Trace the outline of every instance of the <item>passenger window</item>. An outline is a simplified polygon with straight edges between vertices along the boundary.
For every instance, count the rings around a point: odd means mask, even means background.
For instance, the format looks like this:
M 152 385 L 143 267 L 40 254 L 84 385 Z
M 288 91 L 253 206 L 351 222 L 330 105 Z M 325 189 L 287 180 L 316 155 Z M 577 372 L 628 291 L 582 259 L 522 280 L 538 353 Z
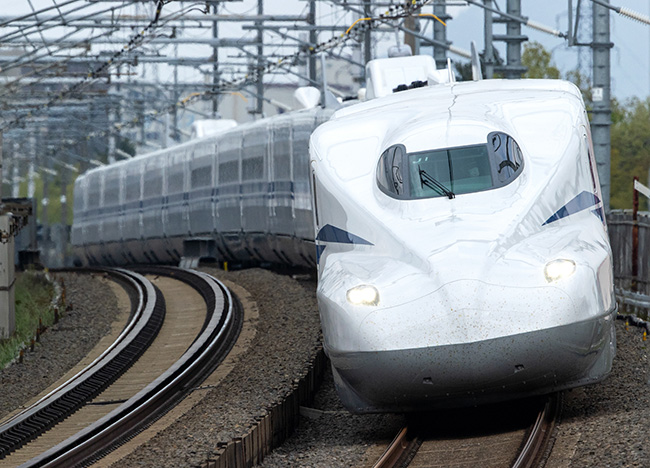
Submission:
M 239 160 L 224 162 L 220 164 L 219 169 L 219 183 L 222 184 L 235 182 L 239 182 Z
M 140 173 L 128 173 L 126 179 L 126 201 L 132 201 L 140 199 Z
M 243 159 L 242 164 L 242 180 L 262 180 L 264 177 L 264 161 L 262 157 L 253 157 L 251 158 Z
M 88 208 L 98 208 L 100 204 L 100 187 L 99 183 L 95 183 L 90 185 L 88 201 Z
M 396 195 L 399 199 L 405 194 L 404 179 L 404 157 L 405 153 L 403 145 L 395 145 L 387 149 L 380 158 L 377 170 L 377 179 L 380 189 L 389 194 Z
M 104 205 L 110 206 L 119 205 L 119 189 L 120 175 L 118 170 L 107 170 L 105 178 L 104 197 Z
M 211 181 L 212 175 L 210 166 L 206 166 L 193 169 L 191 173 L 191 184 L 192 188 L 204 187 L 211 185 Z
M 507 134 L 500 132 L 493 132 L 488 135 L 488 148 L 492 150 L 493 159 L 498 182 L 499 185 L 506 185 L 518 175 L 523 164 L 523 160 L 521 151 L 515 140 Z
M 143 197 L 148 198 L 160 196 L 162 193 L 162 169 L 152 169 L 145 172 L 144 181 L 144 192 Z

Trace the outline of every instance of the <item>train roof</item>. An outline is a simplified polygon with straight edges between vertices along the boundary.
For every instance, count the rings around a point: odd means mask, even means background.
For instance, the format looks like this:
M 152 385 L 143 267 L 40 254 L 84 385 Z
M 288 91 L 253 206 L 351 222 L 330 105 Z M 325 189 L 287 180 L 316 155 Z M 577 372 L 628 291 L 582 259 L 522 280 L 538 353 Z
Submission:
M 375 110 L 383 113 L 391 107 L 400 107 L 407 104 L 411 110 L 421 109 L 446 108 L 456 99 L 460 97 L 469 97 L 474 105 L 489 105 L 514 101 L 525 100 L 553 99 L 553 95 L 572 95 L 581 100 L 580 90 L 572 83 L 562 80 L 536 79 L 508 80 L 491 80 L 457 82 L 412 89 L 394 93 L 384 97 L 374 99 L 341 109 L 334 113 L 332 120 L 341 119 L 362 113 L 368 114 Z
M 559 146 L 565 145 L 570 136 L 566 131 L 580 122 L 587 122 L 580 90 L 571 83 L 559 80 L 484 80 L 475 82 L 461 82 L 417 88 L 399 92 L 338 110 L 329 121 L 318 129 L 312 137 L 312 145 L 317 155 L 324 155 L 327 150 L 340 144 L 358 144 L 368 150 L 375 145 L 377 155 L 385 148 L 397 143 L 404 144 L 409 152 L 482 143 L 491 131 L 501 131 L 509 134 L 525 146 L 539 145 L 552 139 Z
M 78 180 L 82 179 L 86 176 L 98 172 L 109 170 L 116 169 L 122 166 L 141 163 L 152 158 L 157 158 L 173 152 L 179 152 L 188 150 L 201 143 L 215 141 L 231 137 L 242 138 L 242 133 L 256 129 L 261 129 L 270 128 L 271 125 L 276 126 L 286 125 L 293 126 L 300 123 L 313 124 L 321 117 L 325 120 L 332 112 L 331 110 L 318 107 L 319 108 L 304 109 L 272 116 L 251 122 L 248 122 L 220 133 L 190 140 L 186 142 L 176 145 L 146 153 L 136 155 L 132 158 L 115 162 L 109 165 L 105 165 L 90 169 L 79 176 Z

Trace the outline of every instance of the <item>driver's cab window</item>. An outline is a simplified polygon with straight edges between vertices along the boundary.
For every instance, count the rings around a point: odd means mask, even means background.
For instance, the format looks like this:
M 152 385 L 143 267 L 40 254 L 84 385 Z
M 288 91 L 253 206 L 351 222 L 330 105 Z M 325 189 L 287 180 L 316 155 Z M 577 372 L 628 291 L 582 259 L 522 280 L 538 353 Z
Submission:
M 514 138 L 502 132 L 492 132 L 487 135 L 488 142 L 447 148 L 434 148 L 422 151 L 408 152 L 403 144 L 392 145 L 381 154 L 377 167 L 377 183 L 382 192 L 394 198 L 405 200 L 425 199 L 445 196 L 451 199 L 460 194 L 474 193 L 498 188 L 509 184 L 522 173 L 524 162 L 522 152 Z
M 395 145 L 388 148 L 382 155 L 379 161 L 377 173 L 379 187 L 385 192 L 396 196 L 401 199 L 406 192 L 406 184 L 405 177 L 409 177 L 407 173 L 405 174 L 404 160 L 405 150 L 403 145 Z
M 515 140 L 507 134 L 500 132 L 493 132 L 488 135 L 488 144 L 492 150 L 497 177 L 499 185 L 505 185 L 515 178 L 519 174 L 523 161 L 521 150 Z

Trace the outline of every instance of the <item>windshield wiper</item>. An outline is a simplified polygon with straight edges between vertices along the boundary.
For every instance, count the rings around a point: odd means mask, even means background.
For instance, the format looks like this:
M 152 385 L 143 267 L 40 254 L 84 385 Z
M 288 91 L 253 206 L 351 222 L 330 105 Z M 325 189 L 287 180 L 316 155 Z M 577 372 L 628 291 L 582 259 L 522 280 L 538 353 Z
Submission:
M 423 170 L 418 166 L 419 175 L 420 177 L 421 187 L 427 186 L 427 187 L 447 196 L 450 200 L 451 199 L 455 198 L 455 194 L 447 188 L 442 184 L 432 177 L 424 170 Z

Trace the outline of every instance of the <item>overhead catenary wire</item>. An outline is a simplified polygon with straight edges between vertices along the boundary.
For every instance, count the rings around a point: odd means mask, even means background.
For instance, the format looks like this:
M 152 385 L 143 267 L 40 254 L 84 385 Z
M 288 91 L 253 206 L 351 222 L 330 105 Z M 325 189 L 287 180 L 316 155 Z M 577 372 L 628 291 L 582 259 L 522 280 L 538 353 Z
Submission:
M 156 25 L 160 17 L 165 0 L 157 0 L 157 7 L 154 17 L 144 29 L 132 37 L 126 45 L 120 50 L 112 54 L 112 56 L 91 72 L 82 80 L 74 85 L 67 88 L 48 101 L 37 113 L 41 113 L 46 109 L 65 97 L 79 90 L 90 81 L 100 76 L 121 56 L 126 52 L 140 45 L 147 35 Z M 16 119 L 4 125 L 0 129 L 5 130 L 19 124 L 21 119 Z M 30 113 L 27 117 L 30 117 L 34 114 Z
M 409 2 L 405 5 L 396 5 L 382 15 L 377 16 L 373 21 L 366 20 L 359 22 L 350 29 L 344 40 L 335 40 L 341 36 L 334 34 L 327 47 L 323 47 L 323 41 L 310 49 L 304 43 L 297 54 L 286 54 L 276 60 L 268 60 L 258 65 L 254 65 L 247 73 L 242 73 L 241 69 L 231 68 L 224 68 L 222 74 L 223 79 L 219 80 L 216 87 L 193 95 L 188 98 L 182 98 L 175 102 L 167 97 L 160 103 L 156 105 L 159 109 L 151 109 L 151 101 L 146 103 L 147 110 L 142 115 L 135 118 L 132 124 L 128 117 L 122 121 L 126 124 L 123 128 L 141 124 L 143 117 L 146 121 L 150 115 L 154 117 L 172 109 L 188 109 L 195 102 L 209 99 L 215 94 L 221 94 L 234 91 L 259 81 L 261 77 L 280 70 L 290 72 L 296 70 L 295 66 L 301 65 L 300 59 L 319 53 L 318 47 L 321 47 L 320 51 L 329 53 L 335 50 L 342 50 L 350 40 L 359 38 L 362 33 L 369 29 L 377 30 L 384 24 L 391 25 L 398 19 L 410 15 L 429 15 L 418 12 L 418 8 L 431 4 L 431 1 L 423 2 Z M 134 47 L 130 52 L 123 54 L 111 64 L 103 76 L 95 76 L 87 79 L 68 95 L 63 96 L 59 100 L 67 99 L 78 94 L 93 82 L 101 78 L 109 78 L 116 65 L 127 63 L 127 72 L 138 66 L 136 61 L 138 53 Z M 102 129 L 92 125 L 87 140 L 95 135 L 100 137 L 109 134 L 115 134 L 107 127 L 102 134 Z M 451 46 L 450 50 L 464 56 L 464 50 Z M 21 120 L 22 124 L 39 113 L 33 113 L 32 117 L 22 116 Z M 164 49 L 154 47 L 150 53 L 158 53 Z M 275 52 L 283 51 L 284 45 L 278 45 Z M 115 8 L 119 9 L 132 2 L 126 2 Z M 68 3 L 72 4 L 76 2 L 61 2 L 61 6 Z M 96 57 L 87 53 L 81 56 Z M 394 16 L 397 11 L 402 16 Z M 133 85 L 137 87 L 137 78 Z M 32 29 L 30 34 L 37 34 Z M 337 19 L 345 17 L 340 14 Z M 147 38 L 141 45 L 147 43 Z M 55 68 L 38 70 L 53 70 Z M 98 54 L 96 59 L 101 60 Z M 232 67 L 237 67 L 233 62 Z M 346 16 L 349 22 L 353 22 Z M 286 40 L 282 44 L 288 44 Z
M 645 24 L 650 25 L 650 17 L 632 10 L 625 7 L 620 7 L 614 6 L 600 0 L 591 0 L 592 2 L 607 8 L 616 12 L 621 15 L 640 22 Z
M 566 38 L 567 34 L 527 18 L 513 15 L 488 6 L 477 0 L 464 0 L 468 3 L 479 7 L 485 10 L 489 11 L 509 20 L 518 22 L 526 26 L 556 37 Z
M 349 41 L 358 39 L 372 24 L 365 25 L 358 25 L 344 33 L 332 37 L 328 40 L 312 46 L 304 46 L 297 53 L 281 57 L 276 62 L 268 63 L 260 69 L 253 67 L 252 71 L 241 78 L 230 80 L 222 80 L 217 86 L 212 89 L 199 93 L 194 93 L 181 99 L 177 102 L 146 113 L 142 116 L 137 116 L 129 121 L 115 123 L 111 129 L 89 132 L 84 139 L 89 140 L 106 135 L 111 132 L 115 131 L 119 132 L 123 130 L 142 123 L 143 119 L 155 118 L 161 114 L 170 113 L 178 109 L 183 109 L 197 101 L 208 99 L 215 93 L 238 91 L 244 87 L 257 82 L 262 75 L 297 63 L 300 58 L 325 51 L 343 44 Z M 402 5 L 390 9 L 375 20 L 378 25 L 387 21 L 406 17 L 424 5 L 428 4 L 433 0 L 418 0 L 406 5 Z

